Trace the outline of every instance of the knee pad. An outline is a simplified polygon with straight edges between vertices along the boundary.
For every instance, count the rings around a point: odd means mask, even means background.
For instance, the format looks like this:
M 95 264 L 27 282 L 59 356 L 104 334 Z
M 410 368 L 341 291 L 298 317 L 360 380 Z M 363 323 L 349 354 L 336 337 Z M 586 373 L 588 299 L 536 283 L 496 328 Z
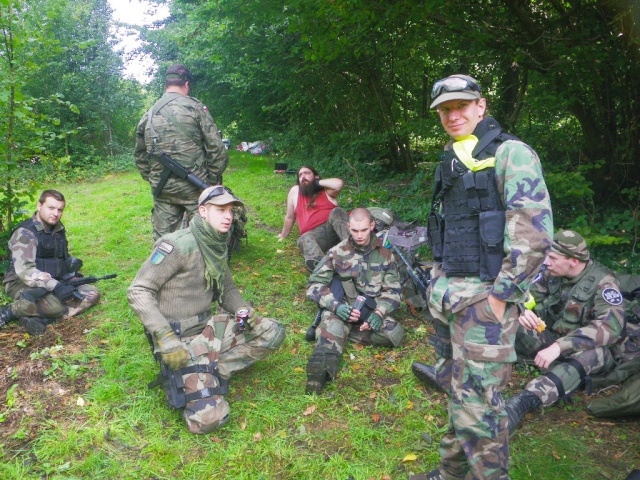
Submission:
M 388 322 L 386 327 L 391 327 L 391 330 L 386 330 L 384 335 L 378 332 L 371 332 L 371 343 L 376 346 L 393 347 L 397 347 L 401 345 L 404 334 L 404 329 L 400 323 L 393 321 L 395 322 Z
M 282 344 L 286 336 L 286 330 L 285 326 L 277 322 L 273 322 L 275 331 L 267 344 L 267 349 L 275 350 L 279 348 Z

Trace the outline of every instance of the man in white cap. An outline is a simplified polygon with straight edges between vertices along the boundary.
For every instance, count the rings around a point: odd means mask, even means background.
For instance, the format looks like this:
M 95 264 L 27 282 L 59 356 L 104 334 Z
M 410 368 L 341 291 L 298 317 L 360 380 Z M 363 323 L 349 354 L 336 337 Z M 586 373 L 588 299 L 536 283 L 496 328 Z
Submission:
M 162 384 L 170 407 L 181 409 L 189 431 L 202 434 L 211 432 L 228 421 L 229 406 L 224 397 L 227 392 L 227 382 L 232 374 L 267 356 L 281 345 L 285 337 L 285 328 L 275 320 L 261 317 L 242 297 L 232 278 L 227 261 L 227 234 L 231 226 L 234 207 L 244 205 L 227 187 L 216 185 L 204 190 L 198 200 L 198 214 L 193 217 L 188 228 L 165 235 L 156 242 L 151 256 L 142 266 L 128 291 L 129 304 L 139 317 L 153 346 L 156 359 L 160 361 L 161 371 L 157 383 Z M 225 311 L 235 313 L 214 315 L 211 308 L 218 302 Z M 236 321 L 236 314 L 245 321 L 243 325 Z
M 462 479 L 505 480 L 509 478 L 509 449 L 508 420 L 502 393 L 510 378 L 512 362 L 516 360 L 514 342 L 518 324 L 518 304 L 525 301 L 532 282 L 539 271 L 552 240 L 553 231 L 551 205 L 538 156 L 531 148 L 515 137 L 503 131 L 497 121 L 486 115 L 487 103 L 476 80 L 466 75 L 452 75 L 436 82 L 433 87 L 431 108 L 435 108 L 444 129 L 451 137 L 436 172 L 431 211 L 428 218 L 429 238 L 435 260 L 428 292 L 428 307 L 435 320 L 435 335 L 432 341 L 436 351 L 436 366 L 415 363 L 412 367 L 419 378 L 433 378 L 440 387 L 449 393 L 449 428 L 442 438 L 440 447 L 441 459 L 438 467 L 425 474 L 413 476 L 413 480 L 443 480 Z

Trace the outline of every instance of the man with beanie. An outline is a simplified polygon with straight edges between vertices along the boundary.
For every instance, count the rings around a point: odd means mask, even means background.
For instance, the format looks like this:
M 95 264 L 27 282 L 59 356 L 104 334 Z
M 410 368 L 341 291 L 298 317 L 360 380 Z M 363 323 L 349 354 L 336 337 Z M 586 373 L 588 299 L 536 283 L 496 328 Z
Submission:
M 413 475 L 413 479 L 443 480 L 464 479 L 503 480 L 509 478 L 509 447 L 508 424 L 502 393 L 511 376 L 512 363 L 516 360 L 515 337 L 518 326 L 518 305 L 524 301 L 551 244 L 553 231 L 551 205 L 538 156 L 529 146 L 502 130 L 496 119 L 486 116 L 487 103 L 476 80 L 468 75 L 452 75 L 436 82 L 433 87 L 431 108 L 436 108 L 442 125 L 451 138 L 436 171 L 431 210 L 428 219 L 429 242 L 435 259 L 428 294 L 428 307 L 435 320 L 435 334 L 431 340 L 436 352 L 436 366 L 414 364 L 413 369 L 422 371 L 449 394 L 449 425 L 441 440 L 439 466 L 426 474 Z
M 140 318 L 153 345 L 155 355 L 161 364 L 161 372 L 158 382 L 163 385 L 169 407 L 181 409 L 189 431 L 202 434 L 211 432 L 228 421 L 229 406 L 225 399 L 228 381 L 232 374 L 267 356 L 281 345 L 285 337 L 285 328 L 275 320 L 261 317 L 242 297 L 232 278 L 227 262 L 227 233 L 231 226 L 234 207 L 244 204 L 225 187 L 218 185 L 204 189 L 198 200 L 198 214 L 193 216 L 188 228 L 161 237 L 155 244 L 150 258 L 143 264 L 128 291 L 129 304 Z M 212 308 L 217 301 L 228 314 L 213 315 Z M 236 313 L 242 317 L 244 325 L 236 321 Z
M 163 153 L 190 170 L 203 181 L 210 185 L 222 184 L 222 175 L 228 164 L 228 156 L 219 131 L 207 107 L 196 99 L 189 96 L 192 79 L 191 74 L 184 65 L 173 65 L 166 70 L 165 94 L 144 114 L 137 127 L 134 160 L 139 171 L 144 180 L 149 182 L 153 192 L 154 202 L 152 216 L 154 240 L 181 227 L 185 211 L 190 219 L 198 209 L 197 199 L 202 190 L 186 180 L 171 174 L 160 192 L 157 187 L 165 170 L 164 166 L 157 160 L 157 156 Z
M 613 272 L 592 259 L 582 236 L 575 231 L 563 230 L 556 233 L 552 247 L 545 261 L 546 270 L 530 290 L 537 305 L 531 310 L 524 310 L 518 319 L 520 324 L 516 339 L 516 348 L 518 355 L 533 358 L 535 363 L 544 373 L 527 384 L 524 391 L 507 400 L 506 408 L 509 418 L 509 431 L 513 433 L 525 414 L 541 406 L 549 406 L 587 384 L 593 374 L 604 375 L 613 370 L 623 355 L 623 331 L 625 323 L 624 303 L 619 284 Z

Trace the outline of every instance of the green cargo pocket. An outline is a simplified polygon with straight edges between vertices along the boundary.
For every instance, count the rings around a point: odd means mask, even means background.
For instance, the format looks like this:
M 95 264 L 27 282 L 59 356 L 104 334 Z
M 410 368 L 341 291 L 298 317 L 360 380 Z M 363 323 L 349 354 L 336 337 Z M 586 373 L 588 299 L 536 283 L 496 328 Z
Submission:
M 465 357 L 471 360 L 496 363 L 511 363 L 516 361 L 517 355 L 516 357 L 515 347 L 511 345 L 503 345 L 481 344 L 469 342 L 464 342 Z

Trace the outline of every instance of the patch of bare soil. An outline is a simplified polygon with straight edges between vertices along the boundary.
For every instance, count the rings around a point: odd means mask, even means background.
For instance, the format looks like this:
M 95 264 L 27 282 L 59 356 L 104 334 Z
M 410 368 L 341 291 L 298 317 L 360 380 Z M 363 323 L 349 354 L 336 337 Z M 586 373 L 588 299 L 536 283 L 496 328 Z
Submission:
M 0 425 L 0 445 L 3 444 L 4 453 L 9 455 L 25 450 L 36 437 L 44 421 L 64 421 L 70 408 L 90 386 L 91 371 L 98 367 L 96 360 L 89 360 L 85 363 L 70 365 L 63 360 L 61 356 L 84 351 L 87 345 L 86 330 L 91 328 L 91 316 L 86 314 L 80 317 L 66 320 L 48 326 L 46 332 L 40 336 L 29 336 L 21 326 L 14 322 L 0 329 L 0 420 L 5 419 Z

